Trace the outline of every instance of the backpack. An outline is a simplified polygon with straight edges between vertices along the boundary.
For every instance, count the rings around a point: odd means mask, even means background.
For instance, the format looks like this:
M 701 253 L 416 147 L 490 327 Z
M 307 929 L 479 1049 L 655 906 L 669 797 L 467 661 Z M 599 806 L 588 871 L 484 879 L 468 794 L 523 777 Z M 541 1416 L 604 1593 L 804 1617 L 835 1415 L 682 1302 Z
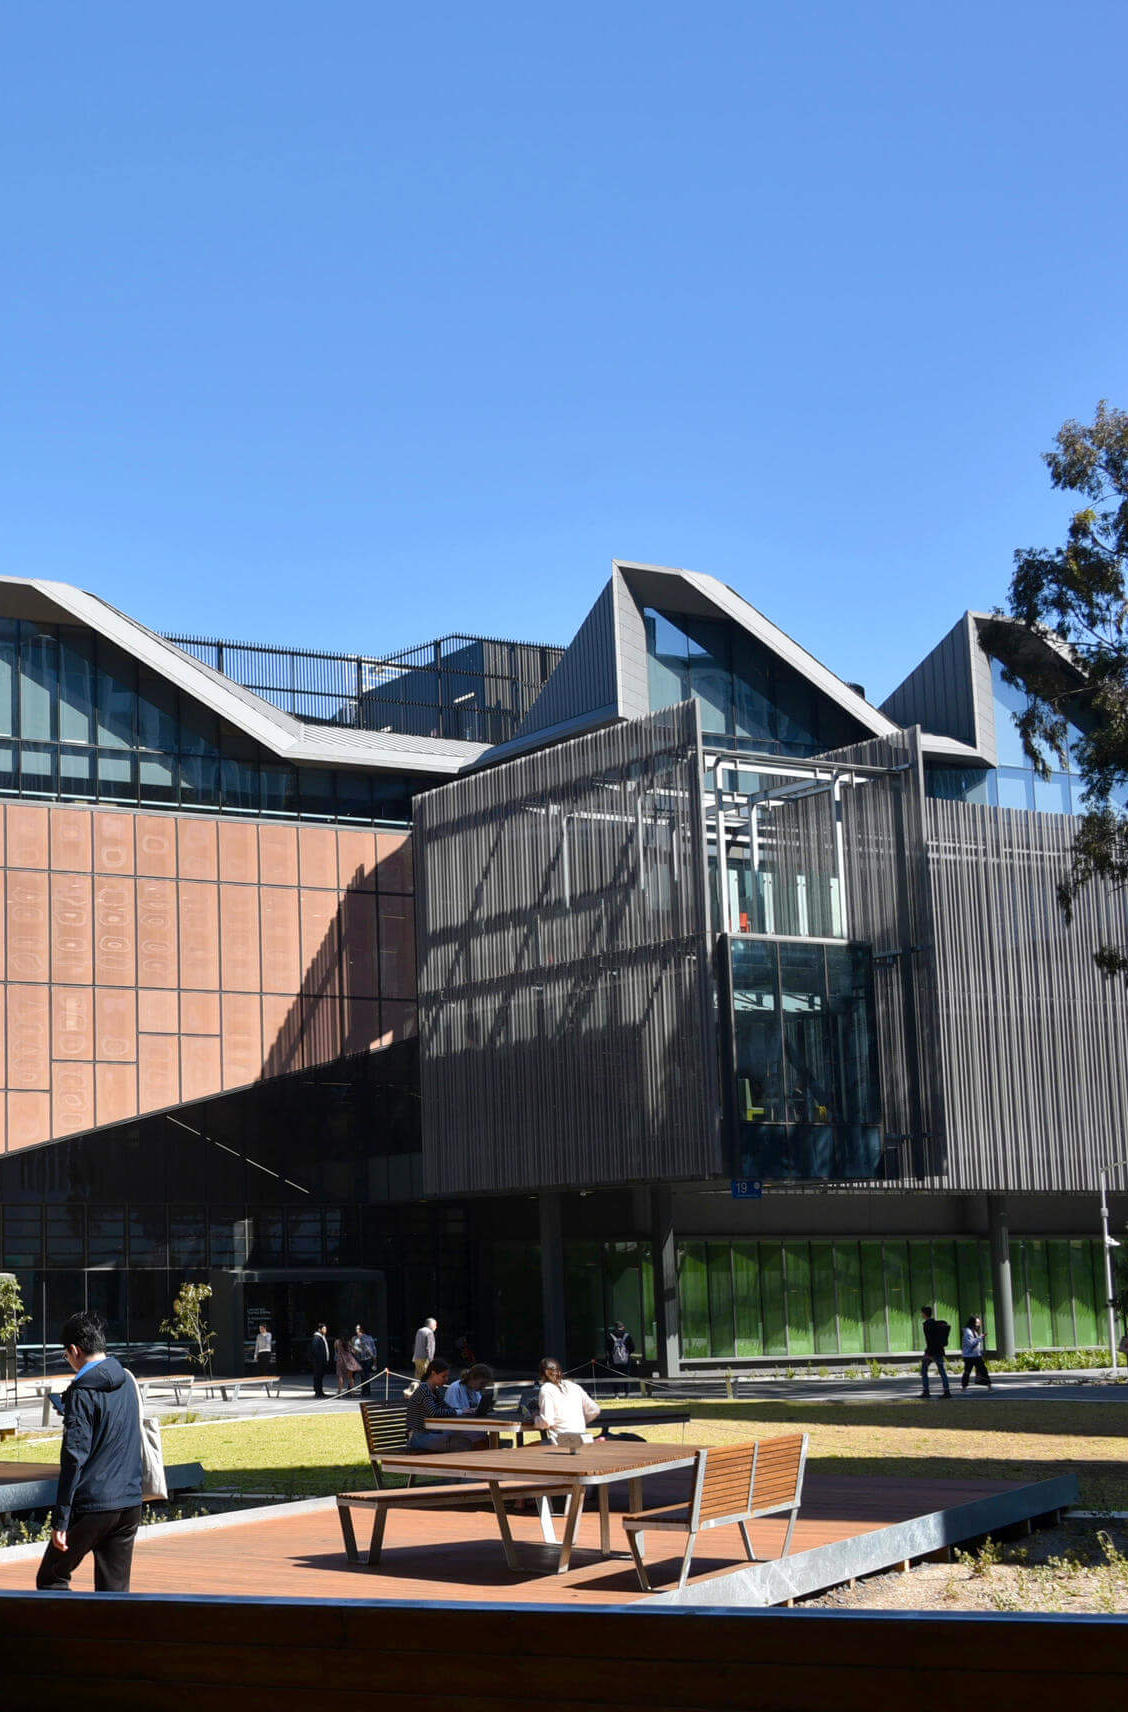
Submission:
M 942 1320 L 935 1320 L 934 1325 L 934 1337 L 937 1344 L 942 1348 L 946 1348 L 949 1342 L 951 1334 L 951 1328 L 950 1323 Z
M 609 1339 L 609 1346 L 610 1360 L 613 1365 L 628 1366 L 630 1357 L 625 1336 L 613 1333 Z

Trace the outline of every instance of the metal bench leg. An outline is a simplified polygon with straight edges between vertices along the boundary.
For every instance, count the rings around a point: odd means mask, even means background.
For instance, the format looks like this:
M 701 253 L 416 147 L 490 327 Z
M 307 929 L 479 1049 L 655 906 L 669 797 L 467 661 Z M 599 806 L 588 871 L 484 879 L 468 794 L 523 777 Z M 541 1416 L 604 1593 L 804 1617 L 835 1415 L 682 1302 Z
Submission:
M 797 1519 L 798 1508 L 797 1506 L 791 1510 L 783 1548 L 781 1555 L 785 1557 L 789 1554 L 792 1539 Z
M 347 1507 L 339 1506 L 338 1510 L 347 1561 L 351 1563 L 359 1562 L 359 1554 L 351 1514 Z
M 491 1499 L 498 1521 L 507 1567 L 512 1571 L 516 1571 L 520 1568 L 516 1555 L 515 1547 L 503 1497 L 496 1483 L 491 1483 L 490 1488 Z
M 387 1506 L 378 1505 L 374 1517 L 369 1549 L 367 1567 L 370 1571 L 377 1566 L 380 1560 L 387 1515 Z
M 750 1536 L 747 1522 L 743 1520 L 738 1523 L 746 1551 L 749 1560 L 753 1562 L 757 1561 L 756 1554 L 753 1548 Z
M 682 1562 L 677 1588 L 681 1589 L 685 1587 L 687 1581 L 697 1535 L 692 1531 L 687 1537 L 685 1552 Z
M 43 1395 L 41 1422 L 42 1427 L 46 1428 L 50 1425 L 51 1409 L 50 1394 L 48 1390 Z
M 652 1591 L 651 1585 L 642 1553 L 642 1538 L 633 1530 L 627 1530 L 627 1538 L 641 1586 L 644 1591 Z

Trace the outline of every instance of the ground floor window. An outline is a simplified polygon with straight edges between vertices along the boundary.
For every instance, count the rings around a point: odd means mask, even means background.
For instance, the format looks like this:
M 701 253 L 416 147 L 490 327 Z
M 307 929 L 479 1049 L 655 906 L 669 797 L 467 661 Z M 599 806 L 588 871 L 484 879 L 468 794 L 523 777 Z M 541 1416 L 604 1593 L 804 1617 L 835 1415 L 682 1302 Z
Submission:
M 686 1241 L 677 1247 L 682 1359 L 830 1356 L 911 1352 L 919 1346 L 919 1306 L 929 1302 L 953 1327 L 953 1349 L 958 1346 L 957 1328 L 974 1312 L 983 1316 L 990 1344 L 996 1332 L 989 1243 L 985 1240 L 857 1241 Z M 1103 1263 L 1098 1242 L 1087 1239 L 1012 1239 L 1011 1254 L 1017 1348 L 1070 1348 L 1100 1345 L 1105 1336 Z

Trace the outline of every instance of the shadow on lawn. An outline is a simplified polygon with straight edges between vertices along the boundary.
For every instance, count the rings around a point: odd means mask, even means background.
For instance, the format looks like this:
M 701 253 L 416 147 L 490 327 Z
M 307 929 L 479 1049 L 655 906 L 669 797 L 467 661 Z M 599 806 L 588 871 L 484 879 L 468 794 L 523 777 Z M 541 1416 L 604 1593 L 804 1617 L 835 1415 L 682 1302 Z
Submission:
M 1027 1435 L 1128 1438 L 1128 1409 L 1101 1403 L 1070 1402 L 1008 1401 L 1000 1397 L 959 1396 L 954 1396 L 950 1406 L 935 1396 L 930 1402 L 914 1397 L 887 1404 L 795 1401 L 773 1402 L 694 1402 L 691 1406 L 693 1419 L 787 1424 L 801 1421 L 854 1428 L 865 1427 L 918 1430 L 922 1427 L 979 1433 L 998 1431 Z

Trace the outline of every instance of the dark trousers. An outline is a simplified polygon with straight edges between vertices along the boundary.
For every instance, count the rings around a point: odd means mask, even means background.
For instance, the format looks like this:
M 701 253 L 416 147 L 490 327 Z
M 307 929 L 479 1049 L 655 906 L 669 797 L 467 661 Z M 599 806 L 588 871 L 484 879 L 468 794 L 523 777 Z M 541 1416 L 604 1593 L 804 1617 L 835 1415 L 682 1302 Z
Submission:
M 313 1381 L 314 1397 L 321 1398 L 324 1396 L 323 1385 L 324 1376 L 327 1369 L 318 1367 L 313 1368 Z
M 360 1394 L 365 1397 L 369 1397 L 371 1393 L 370 1389 L 372 1373 L 375 1365 L 373 1361 L 362 1360 L 360 1364 L 361 1386 Z
M 135 1538 L 142 1514 L 140 1505 L 122 1510 L 88 1513 L 72 1519 L 67 1530 L 68 1549 L 60 1552 L 52 1542 L 48 1544 L 37 1574 L 36 1585 L 39 1590 L 69 1590 L 71 1574 L 92 1551 L 94 1558 L 94 1591 L 129 1592 L 132 1558 Z
M 972 1371 L 976 1373 L 976 1382 L 990 1387 L 991 1381 L 985 1360 L 981 1357 L 964 1358 L 964 1369 L 960 1388 L 967 1389 Z

